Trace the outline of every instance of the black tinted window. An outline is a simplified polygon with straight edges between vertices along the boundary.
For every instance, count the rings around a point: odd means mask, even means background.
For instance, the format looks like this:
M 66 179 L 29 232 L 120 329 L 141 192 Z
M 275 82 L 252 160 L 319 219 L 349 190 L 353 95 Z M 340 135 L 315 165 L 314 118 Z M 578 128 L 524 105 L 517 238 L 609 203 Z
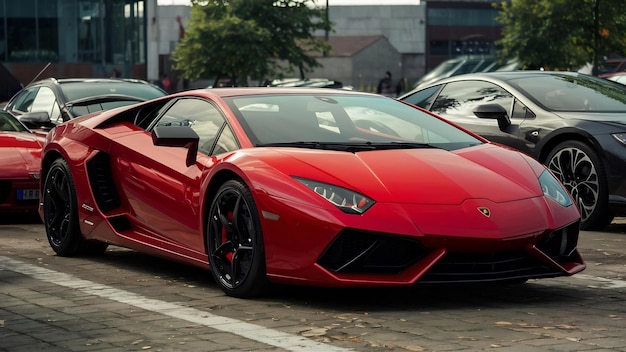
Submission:
M 10 104 L 9 109 L 15 111 L 25 112 L 29 112 L 32 105 L 35 97 L 40 87 L 35 87 L 37 88 L 33 88 L 21 91 L 12 103 Z
M 510 116 L 513 100 L 513 96 L 497 85 L 488 82 L 480 81 L 461 81 L 449 83 L 444 87 L 432 106 L 430 110 L 441 115 L 449 117 L 474 117 L 473 111 L 477 106 L 485 104 L 500 104 L 507 112 Z
M 412 104 L 423 108 L 428 109 L 431 104 L 436 96 L 436 92 L 442 87 L 438 85 L 418 91 L 411 95 L 404 98 L 403 100 Z

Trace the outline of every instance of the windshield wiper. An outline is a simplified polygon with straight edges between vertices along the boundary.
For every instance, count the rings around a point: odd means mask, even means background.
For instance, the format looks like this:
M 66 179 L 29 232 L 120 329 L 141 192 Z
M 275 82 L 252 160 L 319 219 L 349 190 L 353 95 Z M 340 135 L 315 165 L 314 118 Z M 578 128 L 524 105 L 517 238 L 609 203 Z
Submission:
M 343 151 L 355 153 L 354 152 L 377 150 L 402 149 L 429 148 L 436 148 L 433 146 L 428 144 L 412 142 L 361 142 L 324 142 L 302 141 L 296 142 L 284 142 L 274 143 L 258 144 L 257 147 L 289 147 L 304 148 Z
M 388 142 L 370 142 L 373 147 L 378 150 L 395 149 L 408 149 L 429 148 L 440 148 L 429 143 L 410 142 L 394 141 Z
M 354 143 L 324 142 L 302 141 L 296 142 L 282 142 L 274 143 L 258 144 L 257 147 L 286 147 L 305 148 L 314 149 L 331 150 L 342 151 L 355 152 L 369 150 L 373 150 L 376 148 L 368 144 L 361 143 Z

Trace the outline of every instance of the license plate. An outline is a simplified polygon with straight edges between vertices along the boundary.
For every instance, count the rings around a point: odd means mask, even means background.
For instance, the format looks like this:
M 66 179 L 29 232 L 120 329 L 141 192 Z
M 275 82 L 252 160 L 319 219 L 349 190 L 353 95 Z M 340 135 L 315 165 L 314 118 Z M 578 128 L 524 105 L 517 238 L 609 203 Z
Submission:
M 39 199 L 39 189 L 18 189 L 17 194 L 17 200 L 35 200 Z

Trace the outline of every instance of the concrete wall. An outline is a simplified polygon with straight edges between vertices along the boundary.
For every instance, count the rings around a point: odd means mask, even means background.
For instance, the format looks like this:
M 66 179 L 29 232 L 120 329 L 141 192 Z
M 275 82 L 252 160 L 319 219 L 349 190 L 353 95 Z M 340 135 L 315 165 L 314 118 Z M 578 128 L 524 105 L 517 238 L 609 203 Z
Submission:
M 424 1 L 417 5 L 344 6 L 329 6 L 329 18 L 334 24 L 332 35 L 344 36 L 351 35 L 385 35 L 393 46 L 401 53 L 420 54 L 425 53 L 425 26 L 426 6 Z
M 382 39 L 377 41 L 370 46 L 353 56 L 354 68 L 352 74 L 356 82 L 355 87 L 362 88 L 358 90 L 375 92 L 377 84 L 385 75 L 388 70 L 392 75 L 392 79 L 394 83 L 403 75 L 401 64 L 401 55 L 388 40 Z
M 386 38 L 382 37 L 352 57 L 320 57 L 316 58 L 323 67 L 318 68 L 307 74 L 307 78 L 326 78 L 340 81 L 345 85 L 352 86 L 355 90 L 370 91 L 374 91 L 380 79 L 384 77 L 386 71 L 391 71 L 394 82 L 402 76 L 402 56 L 390 42 Z
M 414 82 L 425 73 L 426 3 L 422 1 L 417 5 L 343 6 L 330 6 L 329 11 L 329 17 L 334 25 L 334 30 L 331 35 L 343 36 L 354 35 L 385 35 L 389 41 L 402 56 L 399 66 L 394 65 L 381 71 L 374 65 L 371 70 L 378 71 L 378 76 L 382 76 L 386 70 L 390 70 L 395 78 L 406 77 L 410 82 Z M 372 78 L 366 78 L 364 74 L 363 79 L 369 85 Z
M 158 13 L 159 31 L 158 35 L 159 49 L 159 55 L 170 54 L 176 47 L 179 36 L 179 26 L 177 21 L 177 17 L 180 16 L 183 24 L 185 24 L 189 21 L 191 9 L 191 6 L 179 5 L 169 5 L 165 6 L 158 6 L 157 13 Z

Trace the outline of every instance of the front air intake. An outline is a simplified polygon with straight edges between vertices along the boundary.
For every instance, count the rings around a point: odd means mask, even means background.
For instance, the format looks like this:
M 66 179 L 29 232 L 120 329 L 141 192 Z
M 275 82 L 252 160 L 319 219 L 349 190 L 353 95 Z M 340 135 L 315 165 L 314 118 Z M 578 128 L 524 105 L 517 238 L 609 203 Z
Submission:
M 348 229 L 342 232 L 319 259 L 318 263 L 327 269 L 339 273 L 362 274 L 395 274 L 402 271 L 425 256 L 428 252 L 416 241 L 396 236 Z

